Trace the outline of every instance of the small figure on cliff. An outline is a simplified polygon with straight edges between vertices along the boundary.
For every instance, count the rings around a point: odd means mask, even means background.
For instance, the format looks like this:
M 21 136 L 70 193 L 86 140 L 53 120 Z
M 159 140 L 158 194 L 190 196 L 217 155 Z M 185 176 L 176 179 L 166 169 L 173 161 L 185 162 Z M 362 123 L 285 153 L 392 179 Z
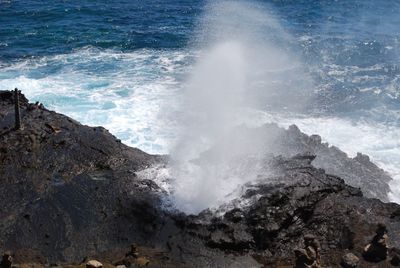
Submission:
M 137 258 L 139 257 L 138 248 L 137 250 L 137 246 L 134 242 L 134 244 L 131 244 L 131 249 L 128 253 L 127 252 L 125 256 L 127 257 L 131 256 L 132 257 Z
M 305 235 L 304 237 L 304 241 L 305 247 L 301 249 L 295 249 L 295 253 L 296 259 L 295 268 L 320 268 L 320 247 L 319 243 L 315 237 L 316 236 L 310 235 Z
M 136 244 L 132 244 L 129 252 L 125 254 L 125 258 L 115 263 L 116 266 L 120 265 L 124 265 L 126 267 L 145 267 L 149 265 L 150 261 L 150 260 L 143 256 L 140 256 L 139 251 L 138 253 L 138 248 Z
M 378 262 L 382 261 L 386 259 L 388 255 L 388 250 L 387 239 L 388 241 L 387 229 L 385 225 L 381 224 L 379 224 L 376 231 L 376 235 L 374 236 L 372 240 L 369 244 L 365 246 L 363 254 L 364 259 L 371 262 Z

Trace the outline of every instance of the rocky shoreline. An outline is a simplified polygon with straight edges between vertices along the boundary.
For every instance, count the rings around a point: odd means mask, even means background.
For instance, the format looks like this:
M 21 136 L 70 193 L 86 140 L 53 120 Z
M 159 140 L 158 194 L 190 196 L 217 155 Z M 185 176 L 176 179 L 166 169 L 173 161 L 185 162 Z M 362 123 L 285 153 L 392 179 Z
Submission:
M 6 268 L 10 259 L 15 267 L 85 267 L 92 258 L 100 261 L 104 266 L 147 267 L 394 267 L 400 265 L 400 205 L 387 202 L 390 177 L 362 154 L 350 159 L 338 149 L 321 142 L 320 136 L 306 136 L 295 125 L 286 130 L 272 124 L 253 131 L 254 135 L 266 135 L 265 145 L 270 147 L 271 158 L 266 164 L 276 171 L 246 186 L 241 201 L 248 200 L 247 206 L 235 206 L 233 202 L 221 208 L 223 214 L 208 210 L 194 216 L 163 209 L 163 199 L 166 194 L 153 179 L 137 175 L 152 166 L 168 166 L 168 157 L 148 154 L 140 150 L 126 146 L 102 127 L 90 127 L 82 125 L 68 117 L 46 109 L 43 105 L 30 103 L 21 93 L 20 103 L 23 128 L 14 131 L 14 99 L 11 91 L 0 91 L 0 196 L 2 205 L 0 209 L 0 251 L 6 253 L 0 266 Z

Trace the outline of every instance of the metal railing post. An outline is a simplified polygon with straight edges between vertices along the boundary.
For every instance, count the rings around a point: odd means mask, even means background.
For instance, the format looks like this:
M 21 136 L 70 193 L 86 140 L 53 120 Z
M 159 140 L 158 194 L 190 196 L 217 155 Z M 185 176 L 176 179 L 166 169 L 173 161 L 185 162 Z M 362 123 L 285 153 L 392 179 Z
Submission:
M 15 113 L 15 129 L 18 130 L 21 128 L 21 118 L 20 114 L 19 99 L 19 93 L 17 88 L 16 87 L 14 91 L 14 95 Z

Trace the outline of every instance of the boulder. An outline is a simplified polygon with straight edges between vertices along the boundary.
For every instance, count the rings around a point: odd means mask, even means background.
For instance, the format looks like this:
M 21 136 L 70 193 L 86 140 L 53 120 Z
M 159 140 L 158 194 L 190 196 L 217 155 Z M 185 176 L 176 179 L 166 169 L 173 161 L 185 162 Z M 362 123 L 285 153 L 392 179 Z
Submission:
M 358 257 L 352 253 L 348 253 L 344 255 L 343 256 L 341 262 L 341 266 L 344 268 L 356 268 L 358 265 L 360 261 Z
M 295 249 L 295 255 L 296 259 L 295 268 L 317 268 L 321 267 L 320 264 L 320 247 L 319 243 L 314 235 L 308 234 L 304 236 L 304 248 L 299 249 Z
M 86 268 L 102 268 L 103 266 L 103 264 L 96 260 L 91 260 L 86 263 Z

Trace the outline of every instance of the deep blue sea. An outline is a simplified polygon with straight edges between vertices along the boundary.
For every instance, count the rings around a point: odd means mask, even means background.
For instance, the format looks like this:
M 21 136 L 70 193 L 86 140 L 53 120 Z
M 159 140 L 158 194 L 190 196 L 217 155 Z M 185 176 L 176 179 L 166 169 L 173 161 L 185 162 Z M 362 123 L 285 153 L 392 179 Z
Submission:
M 400 202 L 400 0 L 273 0 L 265 1 L 121 0 L 117 1 L 91 0 L 40 1 L 36 0 L 0 0 L 0 89 L 12 89 L 17 87 L 33 101 L 40 101 L 48 107 L 89 125 L 102 125 L 126 143 L 152 153 L 168 153 L 176 137 L 178 124 L 174 119 L 180 116 L 179 104 L 184 98 L 185 87 L 196 80 L 200 91 L 203 80 L 208 82 L 224 78 L 232 84 L 241 84 L 252 102 L 244 102 L 252 114 L 251 119 L 255 125 L 273 121 L 285 127 L 295 122 L 307 134 L 318 133 L 326 141 L 339 147 L 351 156 L 358 152 L 366 153 L 380 166 L 388 171 L 396 179 L 392 184 L 392 199 Z M 237 73 L 244 74 L 243 79 L 237 79 Z M 216 85 L 215 100 L 220 95 Z M 225 89 L 221 93 L 235 95 Z M 196 68 L 200 60 L 202 67 Z

